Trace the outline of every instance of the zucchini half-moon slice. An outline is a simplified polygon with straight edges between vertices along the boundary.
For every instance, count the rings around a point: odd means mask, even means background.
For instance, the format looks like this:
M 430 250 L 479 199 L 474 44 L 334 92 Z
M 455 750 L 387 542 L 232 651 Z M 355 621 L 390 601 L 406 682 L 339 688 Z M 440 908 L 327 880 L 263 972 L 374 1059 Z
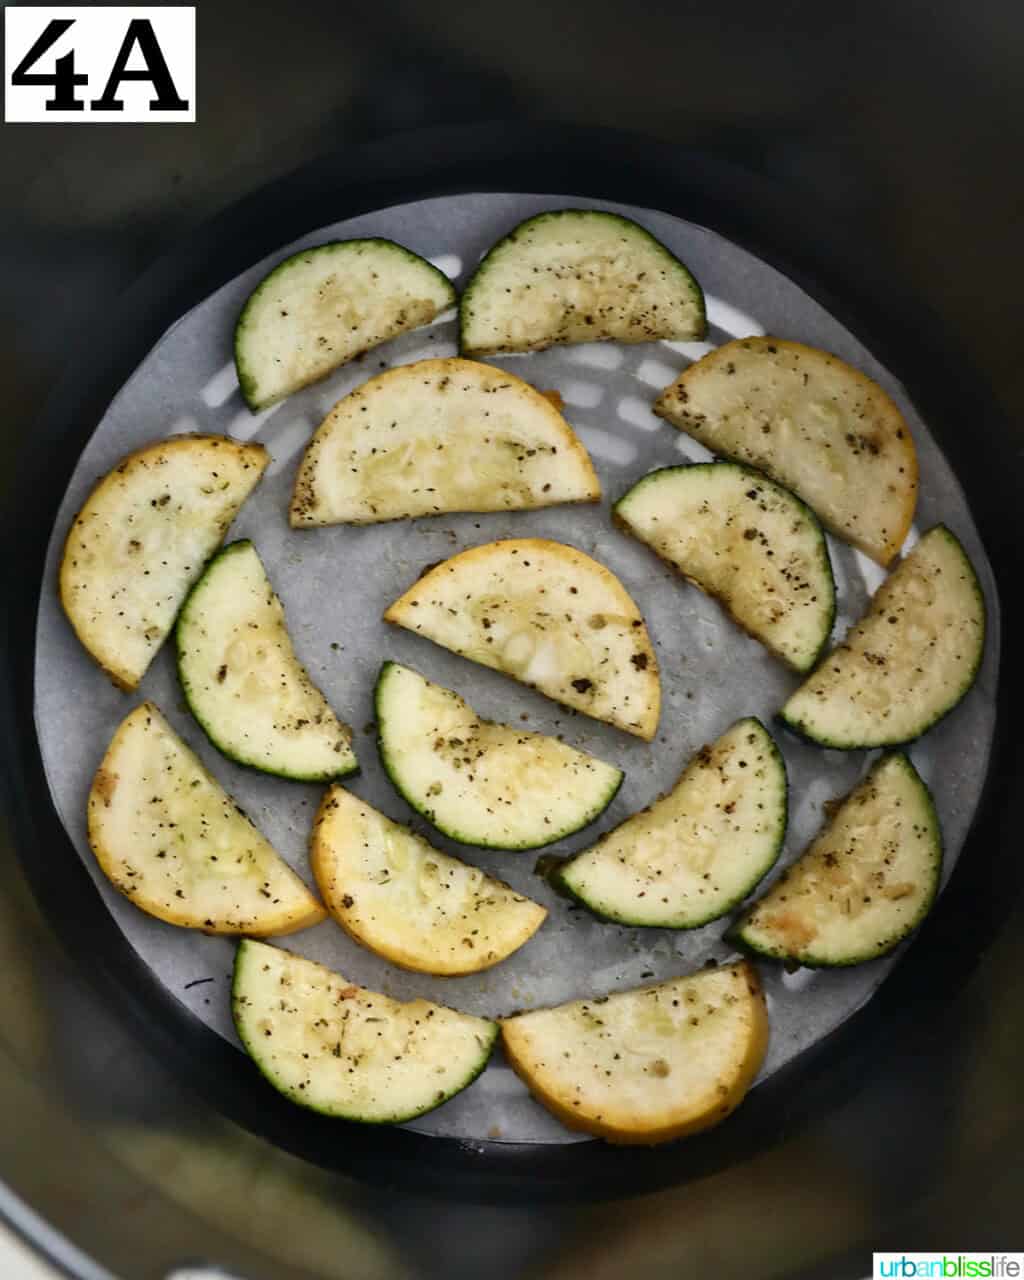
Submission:
M 402 1123 L 429 1112 L 467 1087 L 485 1068 L 498 1033 L 497 1024 L 419 998 L 405 1003 L 355 985 L 323 966 L 262 942 L 242 941 L 237 949 L 232 997 L 234 1022 L 246 1050 L 269 1083 L 293 1102 L 326 1115 L 363 1123 Z
M 810 847 L 744 915 L 733 932 L 736 939 L 750 949 L 771 958 L 811 966 L 848 966 L 874 959 L 890 951 L 924 919 L 936 896 L 942 864 L 941 830 L 929 791 L 905 754 L 897 753 L 883 757 L 860 785 L 851 792 Z
M 787 818 L 787 780 L 783 758 L 761 722 L 750 718 L 737 722 L 714 743 L 703 747 L 692 759 L 671 791 L 620 825 L 562 867 L 554 881 L 602 918 L 625 925 L 684 929 L 697 928 L 723 915 L 744 898 L 774 865 L 784 840 Z
M 254 545 L 246 539 L 230 544 L 213 559 L 187 599 L 177 622 L 176 637 L 179 676 L 192 712 L 215 746 L 234 761 L 282 777 L 308 781 L 324 781 L 350 774 L 358 767 L 351 743 L 351 732 L 337 717 L 295 653 L 280 599 L 276 596 Z
M 466 286 L 460 305 L 460 342 L 463 355 L 477 355 L 540 350 L 555 344 L 610 340 L 633 343 L 667 339 L 690 340 L 703 338 L 706 328 L 704 294 L 692 274 L 661 242 L 634 221 L 616 214 L 590 209 L 568 209 L 535 215 L 521 223 L 489 250 Z
M 255 412 L 322 378 L 364 352 L 400 334 L 428 323 L 456 302 L 455 289 L 444 274 L 419 255 L 389 240 L 373 238 L 330 242 L 290 255 L 265 277 L 246 301 L 235 328 L 235 362 L 242 395 Z
M 957 538 L 941 524 L 928 531 L 876 592 L 865 615 L 786 702 L 779 717 L 798 733 L 825 746 L 846 749 L 901 745 L 920 736 L 959 703 L 976 680 L 984 650 L 986 614 L 983 594 L 970 561 Z
M 728 462 L 663 468 L 641 479 L 614 507 L 614 519 L 702 590 L 715 597 L 742 628 L 797 671 L 809 671 L 829 639 L 835 613 L 835 589 L 826 540 L 815 514 L 795 496 L 750 468 Z
M 553 738 L 518 728 L 482 720 L 460 696 L 399 664 L 388 661 L 381 670 L 376 689 L 376 708 L 381 758 L 390 779 L 409 804 L 446 835 L 467 844 L 510 850 L 532 849 L 556 841 L 582 828 L 601 814 L 614 797 L 622 781 L 622 771 Z

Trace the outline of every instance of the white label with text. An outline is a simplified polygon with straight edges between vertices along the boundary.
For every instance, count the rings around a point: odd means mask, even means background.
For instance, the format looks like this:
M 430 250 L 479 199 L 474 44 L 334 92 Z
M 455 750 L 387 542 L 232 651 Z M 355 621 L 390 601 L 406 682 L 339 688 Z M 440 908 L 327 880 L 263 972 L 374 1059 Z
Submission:
M 5 122 L 10 123 L 182 123 L 196 120 L 196 73 L 195 8 L 178 6 L 140 8 L 104 6 L 49 7 L 9 6 L 4 9 L 5 45 Z

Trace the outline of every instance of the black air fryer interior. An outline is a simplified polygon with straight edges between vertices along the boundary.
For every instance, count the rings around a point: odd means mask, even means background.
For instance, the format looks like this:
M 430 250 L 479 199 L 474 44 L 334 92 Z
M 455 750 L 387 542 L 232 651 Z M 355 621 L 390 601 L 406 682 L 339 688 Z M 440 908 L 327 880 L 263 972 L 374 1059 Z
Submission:
M 260 156 L 234 186 L 255 192 L 183 238 L 173 215 L 176 184 L 164 181 L 150 213 L 110 234 L 99 214 L 101 191 L 56 229 L 52 194 L 19 199 L 8 245 L 17 318 L 7 348 L 27 354 L 8 374 L 12 409 L 5 442 L 18 461 L 4 490 L 8 599 L 4 636 L 5 888 L 0 898 L 6 981 L 0 988 L 0 1080 L 7 1118 L 0 1134 L 0 1175 L 10 1188 L 7 1216 L 57 1255 L 56 1230 L 119 1277 L 160 1277 L 189 1259 L 208 1259 L 249 1278 L 418 1274 L 574 1277 L 586 1274 L 867 1275 L 870 1248 L 1013 1248 L 1024 1123 L 1016 1080 L 1024 1033 L 1021 991 L 1021 874 L 1012 804 L 1020 771 L 1015 654 L 1019 433 L 1004 411 L 1013 391 L 1013 365 L 1001 358 L 1002 301 L 1021 271 L 1018 258 L 993 283 L 959 284 L 976 333 L 969 358 L 932 223 L 923 217 L 920 243 L 901 252 L 845 169 L 799 141 L 772 149 L 693 146 L 569 124 L 461 124 L 339 149 L 258 191 L 259 181 L 289 167 Z M 730 1124 L 696 1140 L 650 1152 L 601 1146 L 472 1148 L 411 1133 L 332 1128 L 286 1104 L 240 1069 L 236 1053 L 165 997 L 114 930 L 52 811 L 32 728 L 32 642 L 42 554 L 68 474 L 108 399 L 164 329 L 193 304 L 261 255 L 324 222 L 429 194 L 492 189 L 576 193 L 665 209 L 716 229 L 782 269 L 849 326 L 906 385 L 961 479 L 1002 588 L 1005 650 L 998 739 L 983 807 L 949 889 L 894 975 L 860 1016 L 753 1095 Z M 343 130 L 388 127 L 387 113 L 421 91 L 395 42 Z M 977 241 L 1006 224 L 994 187 L 980 185 L 976 226 L 961 218 L 956 252 L 988 261 Z M 113 163 L 107 131 L 88 148 L 97 165 L 87 184 L 76 167 L 77 134 L 64 129 L 71 205 Z M 464 114 L 461 70 L 437 97 L 449 117 Z M 939 201 L 945 184 L 918 171 L 918 189 L 891 200 Z M 13 173 L 36 173 L 22 130 L 12 148 Z M 54 326 L 61 311 L 82 321 L 58 344 Z M 114 285 L 135 275 L 157 250 L 162 256 L 116 299 Z M 932 264 L 934 288 L 926 273 L 896 270 L 902 259 Z M 62 1255 L 74 1275 L 99 1275 L 71 1252 Z M 36 259 L 48 288 L 29 288 Z M 974 371 L 980 354 L 1001 384 Z M 211 99 L 210 122 L 226 117 Z

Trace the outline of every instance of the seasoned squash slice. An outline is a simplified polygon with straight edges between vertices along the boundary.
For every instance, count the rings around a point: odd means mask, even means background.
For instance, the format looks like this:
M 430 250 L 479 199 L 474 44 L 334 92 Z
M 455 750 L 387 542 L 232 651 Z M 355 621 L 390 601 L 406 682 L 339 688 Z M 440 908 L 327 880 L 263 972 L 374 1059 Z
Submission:
M 712 745 L 703 747 L 692 759 L 672 790 L 644 811 L 634 815 L 562 867 L 555 881 L 599 916 L 623 925 L 681 928 L 697 928 L 724 914 L 745 897 L 772 867 L 781 849 L 787 821 L 787 782 L 784 762 L 769 734 L 757 719 L 749 718 L 736 723 Z
M 761 474 L 739 464 L 715 463 L 665 468 L 645 476 L 614 506 L 615 519 L 697 586 L 718 599 L 739 625 L 797 671 L 809 670 L 827 642 L 835 614 L 834 584 L 825 536 L 814 514 L 799 499 Z
M 176 627 L 179 676 L 192 712 L 215 746 L 235 761 L 279 776 L 308 781 L 328 780 L 349 774 L 358 768 L 349 729 L 341 723 L 295 654 L 286 625 L 284 611 L 252 543 L 244 539 L 225 547 L 211 562 L 185 602 Z
M 429 322 L 456 302 L 455 290 L 445 275 L 417 254 L 387 239 L 371 238 L 331 242 L 299 252 L 282 261 L 256 288 L 243 307 L 235 329 L 235 362 L 242 395 L 253 412 L 265 408 L 387 340 Z
M 462 359 L 433 359 L 402 366 L 375 376 L 339 402 L 316 432 L 299 467 L 290 510 L 291 524 L 297 528 L 339 523 L 361 524 L 449 512 L 483 512 L 538 508 L 560 503 L 598 500 L 601 489 L 588 455 L 551 400 L 517 377 L 487 364 Z
M 791 728 L 822 745 L 843 749 L 899 745 L 920 736 L 960 701 L 976 679 L 984 649 L 985 629 L 985 602 L 973 567 L 957 538 L 941 524 L 928 531 L 876 592 L 867 612 L 784 705 L 780 716 Z
M 95 776 L 88 800 L 88 835 L 94 854 L 110 882 L 138 908 L 168 923 L 216 934 L 282 935 L 314 925 L 327 917 L 322 906 L 173 730 L 153 703 L 143 703 L 121 723 Z
M 182 602 L 268 463 L 269 456 L 261 444 L 242 444 L 222 436 L 180 436 L 155 443 L 125 457 L 95 488 L 70 527 L 60 570 L 60 599 L 79 640 L 117 685 L 129 691 L 136 687 L 169 632 Z
M 312 867 L 330 915 L 358 942 L 404 969 L 455 977 L 495 966 L 528 941 L 544 921 L 546 910 L 501 882 L 441 851 L 337 785 L 327 791 L 315 821 L 311 847 Z
M 409 804 L 446 835 L 463 843 L 502 849 L 532 849 L 570 835 L 598 817 L 614 797 L 622 781 L 622 771 L 550 737 L 480 719 L 464 699 L 406 667 L 388 661 L 381 670 L 376 689 L 376 708 L 381 758 L 390 779 Z
M 235 1024 L 245 1048 L 268 1082 L 291 1101 L 326 1115 L 363 1123 L 402 1123 L 429 1112 L 471 1084 L 486 1065 L 498 1033 L 496 1023 L 420 999 L 402 1002 L 353 984 L 327 968 L 264 942 L 242 941 L 236 953 L 232 1005 Z
M 569 209 L 536 215 L 523 222 L 490 249 L 465 288 L 460 305 L 460 338 L 462 354 L 473 355 L 539 350 L 555 344 L 613 340 L 630 343 L 667 339 L 689 340 L 703 338 L 706 327 L 704 296 L 692 274 L 666 247 L 635 222 L 616 214 L 588 209 Z
M 385 612 L 385 618 L 477 662 L 508 674 L 559 702 L 649 741 L 655 734 L 660 710 L 660 685 L 656 658 L 640 610 L 611 571 L 575 548 L 544 539 L 529 538 L 494 542 L 457 554 L 427 572 Z
M 511 1017 L 502 1022 L 503 1044 L 513 1067 L 537 1099 L 569 1127 L 619 1143 L 654 1144 L 685 1136 L 718 1124 L 740 1104 L 760 1068 L 767 1047 L 768 1019 L 756 972 L 750 964 L 741 962 L 646 987 Z
M 916 453 L 909 428 L 895 403 L 877 383 L 830 353 L 775 337 L 752 337 L 729 342 L 688 367 L 656 400 L 654 411 L 698 440 L 714 453 L 756 467 L 804 499 L 830 530 L 885 566 L 898 553 L 911 526 L 918 492 Z
M 929 790 L 905 755 L 898 753 L 883 757 L 859 786 L 844 800 L 811 846 L 741 918 L 733 933 L 746 947 L 772 958 L 812 966 L 846 966 L 872 960 L 891 950 L 924 919 L 937 893 L 942 861 L 941 832 Z

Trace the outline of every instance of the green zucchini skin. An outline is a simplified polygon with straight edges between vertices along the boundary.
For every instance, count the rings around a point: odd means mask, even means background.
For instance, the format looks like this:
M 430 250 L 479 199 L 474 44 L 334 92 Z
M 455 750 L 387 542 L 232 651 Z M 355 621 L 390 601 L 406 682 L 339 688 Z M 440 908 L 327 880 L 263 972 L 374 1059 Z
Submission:
M 523 236 L 532 230 L 571 220 L 585 221 L 593 225 L 601 222 L 631 236 L 648 251 L 653 251 L 679 273 L 681 285 L 687 292 L 696 312 L 697 320 L 691 332 L 683 340 L 702 340 L 707 334 L 706 300 L 700 284 L 682 261 L 649 231 L 629 218 L 611 212 L 580 208 L 544 212 L 525 219 L 492 246 L 481 260 L 464 288 L 459 307 L 459 351 L 466 356 L 496 354 L 502 351 L 539 350 L 553 344 L 557 339 L 543 340 L 537 345 L 526 347 L 518 346 L 474 347 L 468 333 L 476 294 L 487 284 L 487 278 L 491 270 L 507 251 L 516 249 Z
M 337 752 L 341 761 L 326 768 L 288 767 L 274 763 L 272 758 L 246 753 L 228 738 L 208 712 L 201 689 L 194 684 L 189 672 L 190 631 L 193 624 L 193 611 L 200 609 L 204 591 L 209 587 L 211 571 L 230 564 L 233 557 L 257 553 L 250 540 L 242 539 L 225 546 L 210 559 L 186 599 L 175 623 L 175 642 L 178 676 L 185 699 L 193 716 L 212 745 L 222 754 L 236 763 L 282 779 L 313 783 L 328 782 L 352 775 L 360 770 L 349 739 L 347 750 Z M 321 693 L 312 682 L 293 650 L 291 656 L 300 677 L 322 704 L 323 713 L 331 716 L 340 734 L 345 735 L 346 729 L 337 719 Z M 283 609 L 280 622 L 284 627 Z
M 618 769 L 610 770 L 610 783 L 597 801 L 564 826 L 537 830 L 539 834 L 519 840 L 513 839 L 489 840 L 444 821 L 424 798 L 411 790 L 388 744 L 386 726 L 389 713 L 385 704 L 388 684 L 393 675 L 407 670 L 398 663 L 387 661 L 382 666 L 375 688 L 375 714 L 378 727 L 378 748 L 381 761 L 389 779 L 396 790 L 409 805 L 443 834 L 461 843 L 475 847 L 509 852 L 533 850 L 552 844 L 573 834 L 597 819 L 611 803 L 622 784 L 624 773 Z M 479 721 L 486 727 L 490 722 Z
M 265 297 L 298 262 L 306 260 L 313 254 L 334 254 L 356 248 L 398 254 L 401 259 L 431 273 L 439 289 L 446 297 L 439 311 L 456 304 L 458 295 L 448 277 L 424 258 L 397 242 L 379 236 L 329 241 L 291 254 L 270 271 L 260 282 L 246 300 L 236 322 L 233 339 L 233 352 L 240 391 L 248 407 L 255 413 L 284 398 L 299 387 L 267 399 L 260 396 L 258 372 L 250 366 L 246 345 L 253 319 Z M 318 380 L 355 357 L 354 353 L 302 385 Z
M 551 873 L 550 881 L 555 889 L 578 902 L 597 918 L 615 924 L 637 928 L 662 928 L 682 931 L 700 928 L 728 914 L 746 898 L 775 865 L 784 845 L 788 822 L 788 781 L 784 757 L 765 726 L 755 717 L 748 717 L 735 723 L 710 750 L 714 751 L 730 734 L 747 728 L 757 735 L 758 744 L 755 749 L 765 752 L 774 778 L 777 807 L 769 845 L 749 875 L 736 886 L 730 897 L 724 897 L 704 912 L 684 908 L 675 915 L 660 919 L 641 919 L 626 906 L 618 909 L 599 906 L 571 880 L 573 866 L 590 853 L 598 853 L 604 843 L 615 838 L 633 819 L 627 819 L 589 850 L 584 850 Z M 697 763 L 700 752 L 689 763 L 669 795 L 681 784 Z M 641 817 L 646 810 L 632 818 Z
M 834 574 L 824 530 L 814 512 L 795 494 L 757 470 L 738 462 L 715 461 L 680 465 L 657 469 L 640 479 L 612 507 L 612 519 L 618 526 L 650 547 L 656 555 L 686 579 L 717 600 L 739 626 L 776 656 L 802 674 L 815 667 L 828 647 L 836 616 L 836 598 Z M 804 527 L 812 536 L 816 545 L 816 568 L 820 576 L 819 590 L 825 594 L 824 607 L 821 611 L 820 628 L 821 639 L 816 648 L 798 659 L 781 651 L 744 622 L 732 609 L 730 600 L 696 578 L 687 575 L 684 568 L 635 527 L 630 516 L 630 506 L 651 487 L 669 482 L 673 476 L 715 479 L 725 476 L 734 476 L 788 504 L 804 523 Z
M 917 930 L 932 909 L 938 893 L 943 861 L 943 843 L 941 826 L 931 792 L 905 753 L 897 751 L 883 755 L 862 782 L 843 799 L 835 815 L 809 847 L 783 874 L 767 893 L 748 907 L 726 933 L 726 938 L 748 952 L 770 960 L 796 964 L 811 969 L 849 968 L 885 956 Z M 887 770 L 897 771 L 909 785 L 912 799 L 918 810 L 918 821 L 913 824 L 913 835 L 927 845 L 922 871 L 926 884 L 915 911 L 897 927 L 875 938 L 865 945 L 842 953 L 826 954 L 822 946 L 788 947 L 772 943 L 756 932 L 756 914 L 763 904 L 773 901 L 813 855 L 820 843 L 826 839 L 834 822 L 841 821 L 849 806 L 857 804 L 860 796 Z
M 945 525 L 939 524 L 927 531 L 876 592 L 862 618 L 851 629 L 844 641 L 820 660 L 805 682 L 776 714 L 777 721 L 801 739 L 835 750 L 853 750 L 882 748 L 896 750 L 914 742 L 957 707 L 975 683 L 984 655 L 988 615 L 984 595 L 972 563 L 958 539 Z M 859 731 L 843 726 L 840 714 L 833 714 L 836 724 L 830 729 L 822 721 L 822 717 L 799 709 L 800 698 L 827 678 L 829 665 L 837 661 L 852 662 L 850 639 L 860 644 L 863 632 L 869 632 L 883 614 L 898 618 L 906 606 L 899 592 L 916 561 L 936 553 L 948 558 L 943 568 L 958 574 L 962 605 L 960 624 L 967 629 L 957 647 L 970 647 L 970 658 L 917 717 L 887 728 L 881 720 Z M 904 627 L 895 624 L 892 629 L 893 638 L 901 636 Z M 896 699 L 904 707 L 909 700 L 905 694 Z M 909 643 L 905 647 L 907 652 L 918 652 Z M 892 659 L 883 652 L 883 663 Z M 939 634 L 950 631 L 948 624 Z

